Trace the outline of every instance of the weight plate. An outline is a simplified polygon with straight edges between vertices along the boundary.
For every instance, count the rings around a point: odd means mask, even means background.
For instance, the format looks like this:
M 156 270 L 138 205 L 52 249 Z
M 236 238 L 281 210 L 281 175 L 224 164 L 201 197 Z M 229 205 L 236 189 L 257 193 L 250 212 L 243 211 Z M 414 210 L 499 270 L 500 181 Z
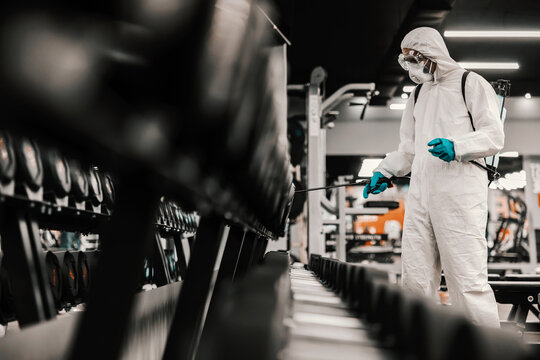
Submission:
M 90 199 L 95 207 L 103 202 L 103 193 L 101 181 L 100 176 L 97 170 L 92 167 L 89 172 L 89 193 Z
M 115 195 L 115 191 L 113 182 L 109 174 L 101 174 L 101 180 L 103 196 L 103 201 L 107 207 L 107 208 L 111 209 L 114 205 Z
M 77 269 L 76 262 L 72 254 L 67 250 L 64 255 L 63 264 L 64 289 L 66 290 L 67 299 L 70 301 L 74 301 L 78 294 L 78 286 Z
M 19 141 L 17 151 L 18 169 L 19 169 L 23 180 L 32 190 L 36 191 L 42 186 L 43 178 L 43 165 L 41 159 L 41 154 L 39 149 L 35 142 L 27 138 L 24 138 Z
M 74 196 L 77 201 L 82 201 L 86 199 L 89 194 L 88 177 L 86 173 L 82 171 L 79 163 L 75 161 L 70 161 L 70 167 L 71 171 L 70 172 L 72 182 L 71 192 Z
M 79 252 L 77 264 L 78 266 L 77 268 L 79 276 L 78 278 L 79 282 L 79 290 L 85 294 L 88 292 L 90 283 L 90 277 L 89 268 L 86 256 L 84 252 Z
M 61 269 L 59 261 L 56 255 L 50 251 L 48 251 L 45 259 L 49 282 L 55 303 L 58 305 L 60 304 L 62 297 L 62 282 Z
M 69 165 L 64 157 L 63 158 L 57 150 L 49 150 L 44 160 L 46 182 L 53 190 L 57 196 L 62 197 L 66 196 L 71 190 L 72 182 Z
M 0 132 L 0 181 L 5 182 L 11 181 L 15 174 L 15 159 L 14 152 L 12 144 L 11 139 L 7 133 Z

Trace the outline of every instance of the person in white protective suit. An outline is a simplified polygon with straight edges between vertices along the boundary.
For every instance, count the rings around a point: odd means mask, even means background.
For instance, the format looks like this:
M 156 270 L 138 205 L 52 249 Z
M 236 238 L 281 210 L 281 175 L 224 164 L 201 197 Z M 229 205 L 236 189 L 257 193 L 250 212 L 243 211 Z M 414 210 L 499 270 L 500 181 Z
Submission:
M 402 244 L 403 287 L 430 296 L 435 295 L 440 283 L 442 264 L 452 304 L 462 309 L 477 325 L 499 327 L 498 311 L 492 288 L 488 285 L 487 268 L 487 246 L 485 236 L 487 217 L 488 178 L 485 170 L 468 162 L 474 159 L 484 163 L 482 158 L 496 154 L 503 148 L 504 134 L 499 115 L 499 104 L 494 90 L 485 79 L 474 73 L 470 73 L 465 84 L 466 106 L 462 95 L 461 81 L 464 70 L 450 56 L 442 37 L 435 29 L 422 27 L 413 30 L 406 35 L 401 44 L 400 64 L 408 69 L 412 81 L 423 84 L 414 105 L 414 92 L 409 98 L 401 120 L 399 149 L 387 155 L 374 172 L 371 182 L 364 190 L 365 198 L 370 193 L 378 193 L 386 189 L 386 184 L 376 183 L 382 177 L 403 176 L 411 172 L 411 178 L 405 215 Z M 415 55 L 416 61 L 408 61 L 407 55 Z M 467 111 L 472 115 L 473 128 Z

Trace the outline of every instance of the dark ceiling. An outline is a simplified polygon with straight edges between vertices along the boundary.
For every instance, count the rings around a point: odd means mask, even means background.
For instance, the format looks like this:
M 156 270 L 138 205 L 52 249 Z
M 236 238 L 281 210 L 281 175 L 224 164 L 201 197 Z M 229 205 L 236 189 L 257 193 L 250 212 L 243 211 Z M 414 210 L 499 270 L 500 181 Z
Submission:
M 524 30 L 540 28 L 540 1 L 530 0 L 505 1 L 501 0 L 385 0 L 369 1 L 335 0 L 331 1 L 297 0 L 277 0 L 278 11 L 277 18 L 278 25 L 292 42 L 288 50 L 290 69 L 290 83 L 306 83 L 313 68 L 321 65 L 328 71 L 327 90 L 329 94 L 344 84 L 355 82 L 376 82 L 378 89 L 384 89 L 378 103 L 382 103 L 402 85 L 410 82 L 396 65 L 395 59 L 400 50 L 399 43 L 404 33 L 417 26 L 433 26 L 442 32 L 447 29 L 507 30 L 512 29 Z M 446 39 L 450 53 L 457 61 L 518 61 L 521 69 L 510 71 L 477 71 L 489 80 L 504 78 L 512 80 L 512 95 L 521 95 L 525 93 L 540 94 L 540 69 L 536 64 L 540 54 L 540 39 L 523 40 L 509 39 L 484 40 Z

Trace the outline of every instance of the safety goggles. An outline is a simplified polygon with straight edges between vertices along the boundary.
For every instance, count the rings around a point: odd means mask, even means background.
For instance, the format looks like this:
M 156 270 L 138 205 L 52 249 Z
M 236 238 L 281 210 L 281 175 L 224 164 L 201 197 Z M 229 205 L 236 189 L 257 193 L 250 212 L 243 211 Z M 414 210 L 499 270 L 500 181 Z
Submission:
M 403 69 L 407 71 L 409 71 L 411 65 L 414 64 L 419 64 L 424 65 L 426 64 L 428 59 L 425 57 L 420 53 L 414 50 L 410 50 L 407 55 L 402 53 L 398 56 L 398 62 Z

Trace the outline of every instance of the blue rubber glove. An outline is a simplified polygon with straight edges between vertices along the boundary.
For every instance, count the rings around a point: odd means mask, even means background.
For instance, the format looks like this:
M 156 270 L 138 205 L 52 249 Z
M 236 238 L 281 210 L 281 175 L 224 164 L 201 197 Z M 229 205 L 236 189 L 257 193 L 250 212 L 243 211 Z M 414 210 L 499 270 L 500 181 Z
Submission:
M 381 178 L 385 178 L 385 176 L 380 172 L 375 172 L 371 178 L 370 183 L 365 186 L 364 189 L 363 196 L 366 200 L 367 199 L 369 193 L 378 194 L 386 190 L 389 184 L 385 183 L 377 184 L 377 183 Z
M 449 162 L 455 159 L 454 143 L 448 139 L 442 138 L 436 138 L 429 142 L 427 146 L 432 146 L 434 147 L 428 150 L 431 154 L 443 160 L 444 161 Z

